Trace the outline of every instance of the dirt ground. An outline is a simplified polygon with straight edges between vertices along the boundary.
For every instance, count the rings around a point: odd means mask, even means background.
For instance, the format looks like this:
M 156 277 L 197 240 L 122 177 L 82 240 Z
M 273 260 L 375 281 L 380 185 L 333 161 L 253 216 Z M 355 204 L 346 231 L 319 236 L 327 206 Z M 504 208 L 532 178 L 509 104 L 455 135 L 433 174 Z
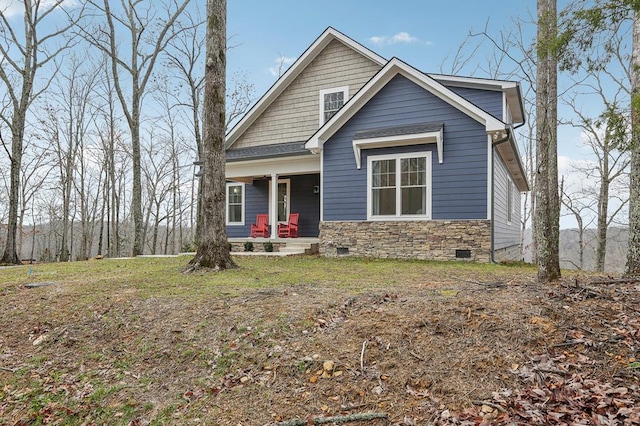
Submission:
M 239 296 L 214 298 L 190 297 L 141 297 L 125 288 L 91 302 L 75 303 L 74 295 L 55 285 L 38 288 L 6 287 L 0 291 L 0 423 L 12 425 L 53 424 L 133 424 L 305 425 L 309 424 L 394 425 L 557 424 L 640 425 L 640 281 L 575 276 L 553 285 L 538 285 L 531 274 L 514 273 L 510 279 L 426 277 L 420 281 L 354 294 L 339 288 L 305 284 L 245 291 Z

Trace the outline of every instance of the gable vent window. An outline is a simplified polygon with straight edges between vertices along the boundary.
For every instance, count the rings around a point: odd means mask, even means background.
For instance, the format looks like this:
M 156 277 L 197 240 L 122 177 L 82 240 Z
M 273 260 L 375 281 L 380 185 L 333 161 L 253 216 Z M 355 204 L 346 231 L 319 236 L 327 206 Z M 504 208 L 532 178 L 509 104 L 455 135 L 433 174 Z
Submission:
M 343 87 L 320 90 L 320 97 L 319 101 L 320 107 L 320 125 L 322 125 L 332 117 L 344 104 L 348 97 L 348 86 Z

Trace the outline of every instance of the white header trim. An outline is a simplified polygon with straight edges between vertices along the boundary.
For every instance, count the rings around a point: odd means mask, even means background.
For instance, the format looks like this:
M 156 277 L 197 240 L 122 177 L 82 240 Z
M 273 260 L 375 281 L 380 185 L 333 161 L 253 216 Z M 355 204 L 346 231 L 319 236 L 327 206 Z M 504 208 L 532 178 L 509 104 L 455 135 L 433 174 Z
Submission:
M 389 147 L 395 147 L 431 143 L 437 143 L 438 159 L 439 163 L 443 163 L 443 129 L 438 130 L 440 131 L 414 134 L 391 136 L 353 140 L 352 144 L 356 161 L 357 169 L 361 169 L 361 149 L 367 149 Z

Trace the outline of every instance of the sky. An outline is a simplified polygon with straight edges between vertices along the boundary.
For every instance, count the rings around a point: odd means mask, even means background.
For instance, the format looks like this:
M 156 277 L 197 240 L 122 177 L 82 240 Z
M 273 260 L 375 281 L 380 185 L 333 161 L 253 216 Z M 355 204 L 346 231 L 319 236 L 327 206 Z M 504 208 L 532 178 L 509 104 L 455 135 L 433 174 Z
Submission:
M 254 85 L 256 101 L 276 82 L 279 61 L 283 61 L 283 72 L 304 52 L 327 27 L 331 26 L 385 58 L 397 57 L 424 72 L 439 73 L 451 73 L 452 60 L 470 33 L 477 33 L 485 30 L 495 37 L 501 31 L 513 30 L 516 19 L 530 24 L 524 26 L 524 40 L 529 44 L 535 37 L 536 0 L 393 0 L 325 0 L 321 1 L 301 0 L 227 0 L 227 35 L 231 48 L 227 56 L 228 78 L 238 72 Z M 584 147 L 580 131 L 563 125 L 559 130 L 559 161 L 560 175 L 570 175 L 571 163 L 589 161 L 589 153 Z M 490 44 L 485 42 L 480 50 L 475 51 L 460 74 L 482 77 L 487 75 L 478 74 L 476 68 L 486 62 L 493 50 Z M 19 16 L 23 0 L 0 0 L 0 8 Z M 200 9 L 204 15 L 206 0 L 192 0 L 191 7 Z M 77 7 L 84 0 L 63 0 L 66 7 Z M 559 10 L 568 0 L 558 0 Z
M 228 35 L 231 39 L 230 45 L 239 44 L 229 54 L 229 65 L 250 70 L 257 87 L 266 90 L 275 78 L 270 71 L 280 56 L 295 60 L 329 25 L 386 58 L 397 57 L 426 72 L 439 72 L 441 64 L 449 56 L 453 55 L 470 31 L 481 31 L 487 23 L 494 28 L 500 28 L 512 22 L 512 17 L 530 18 L 531 6 L 535 13 L 535 1 L 514 0 L 497 0 L 484 1 L 470 0 L 426 0 L 418 1 L 397 0 L 393 2 L 376 0 L 326 0 L 321 2 L 302 0 L 276 0 L 268 1 L 246 0 L 228 0 Z
M 536 0 L 412 0 L 383 1 L 379 0 L 325 0 L 321 2 L 301 0 L 228 0 L 227 34 L 233 47 L 228 54 L 228 72 L 241 71 L 254 85 L 258 99 L 276 81 L 278 61 L 283 60 L 289 66 L 329 25 L 385 58 L 397 57 L 424 72 L 451 74 L 451 62 L 470 32 L 477 33 L 485 29 L 495 37 L 499 32 L 514 29 L 516 19 L 526 22 L 523 39 L 528 43 L 535 39 Z M 593 156 L 584 145 L 583 136 L 580 131 L 569 126 L 561 126 L 558 131 L 559 175 L 565 176 L 566 186 L 579 186 L 583 183 L 577 175 L 571 173 L 573 163 L 588 163 Z M 482 48 L 471 57 L 467 65 L 468 72 L 459 74 L 486 77 L 475 70 L 493 51 L 489 43 L 484 43 Z M 563 217 L 561 227 L 574 227 L 575 223 L 572 217 Z M 568 1 L 558 0 L 558 10 L 562 8 Z M 560 116 L 569 110 L 560 105 Z M 584 108 L 591 107 L 586 102 Z
M 424 72 L 451 74 L 451 62 L 470 32 L 477 33 L 487 28 L 491 34 L 513 27 L 516 18 L 529 22 L 535 22 L 536 4 L 535 0 L 420 0 L 396 0 L 392 2 L 377 0 L 326 0 L 321 2 L 302 0 L 228 0 L 228 30 L 229 46 L 235 46 L 228 54 L 228 73 L 241 72 L 254 84 L 257 98 L 265 93 L 277 78 L 278 61 L 284 60 L 285 68 L 302 54 L 327 27 L 331 26 L 385 58 L 397 57 Z M 576 146 L 581 143 L 580 132 L 562 129 L 559 147 L 560 156 L 576 155 Z M 474 69 L 489 55 L 489 44 L 485 43 L 486 49 L 478 51 L 468 63 L 469 72 L 464 75 L 485 76 L 476 74 Z M 535 27 L 530 24 L 526 36 L 532 41 L 535 36 Z

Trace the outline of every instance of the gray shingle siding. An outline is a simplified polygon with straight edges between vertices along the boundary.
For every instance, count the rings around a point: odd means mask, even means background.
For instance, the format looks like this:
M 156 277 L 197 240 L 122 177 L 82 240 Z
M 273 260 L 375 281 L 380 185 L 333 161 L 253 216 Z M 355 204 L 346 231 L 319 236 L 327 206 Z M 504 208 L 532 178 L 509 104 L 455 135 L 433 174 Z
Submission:
M 484 126 L 402 76 L 396 76 L 379 92 L 331 138 L 324 145 L 324 221 L 353 220 L 367 220 L 367 155 L 423 151 L 432 151 L 432 219 L 487 219 L 487 135 Z M 413 125 L 427 122 L 444 122 L 444 162 L 439 164 L 435 144 L 366 150 L 362 151 L 362 169 L 357 170 L 352 145 L 354 133 L 384 127 Z

